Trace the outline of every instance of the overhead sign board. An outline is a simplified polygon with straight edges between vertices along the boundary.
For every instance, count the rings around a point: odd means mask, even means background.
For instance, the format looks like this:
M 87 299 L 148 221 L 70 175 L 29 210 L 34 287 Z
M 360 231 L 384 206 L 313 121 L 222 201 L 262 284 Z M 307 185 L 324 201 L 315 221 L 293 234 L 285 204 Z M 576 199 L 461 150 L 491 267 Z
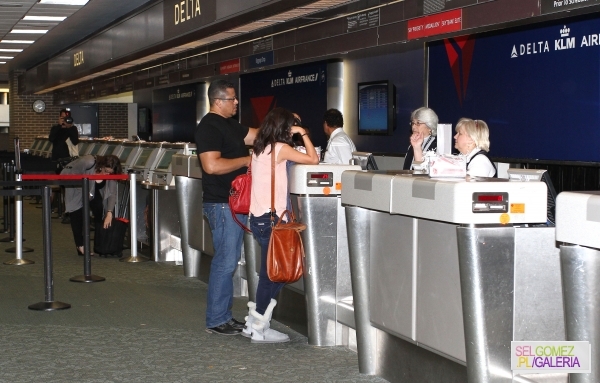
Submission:
M 408 31 L 407 35 L 409 40 L 442 34 L 462 30 L 462 9 L 457 9 L 414 19 L 408 21 L 407 25 Z
M 541 0 L 541 13 L 544 14 L 565 11 L 599 4 L 600 0 Z
M 166 40 L 186 33 L 202 27 L 216 20 L 216 0 L 163 0 L 163 14 L 164 36 Z
M 222 74 L 235 73 L 240 71 L 240 59 L 238 58 L 239 59 L 235 59 L 222 62 L 219 65 L 219 74 Z

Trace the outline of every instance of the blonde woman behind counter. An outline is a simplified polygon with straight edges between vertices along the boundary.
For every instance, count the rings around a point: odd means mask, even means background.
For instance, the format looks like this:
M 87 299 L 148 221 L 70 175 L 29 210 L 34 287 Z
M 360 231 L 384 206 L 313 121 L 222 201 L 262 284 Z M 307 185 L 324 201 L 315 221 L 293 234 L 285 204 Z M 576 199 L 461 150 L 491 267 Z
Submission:
M 489 129 L 486 123 L 481 120 L 474 120 L 467 118 L 461 118 L 456 125 L 455 148 L 466 158 L 467 170 L 467 175 L 475 177 L 497 177 L 497 170 L 494 164 L 491 160 L 488 154 L 490 148 L 489 133 Z

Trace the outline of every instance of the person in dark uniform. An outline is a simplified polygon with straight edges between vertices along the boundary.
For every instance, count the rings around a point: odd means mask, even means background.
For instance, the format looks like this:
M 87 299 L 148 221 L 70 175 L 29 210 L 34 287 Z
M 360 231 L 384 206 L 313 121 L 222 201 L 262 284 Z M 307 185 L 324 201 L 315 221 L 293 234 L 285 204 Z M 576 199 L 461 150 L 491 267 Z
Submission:
M 69 110 L 62 109 L 59 115 L 58 124 L 51 127 L 51 130 L 49 136 L 49 141 L 53 143 L 51 160 L 55 161 L 61 158 L 71 157 L 67 143 L 68 138 L 74 146 L 79 143 L 79 136 L 77 127 L 73 125 L 72 120 L 68 121 L 67 117 L 71 117 Z
M 412 132 L 410 139 L 410 144 L 404 162 L 403 169 L 408 170 L 412 169 L 414 165 L 422 162 L 424 158 L 424 153 L 428 151 L 436 151 L 437 147 L 437 135 L 438 115 L 431 109 L 426 107 L 422 107 L 412 112 L 410 124 Z
M 231 310 L 233 303 L 233 276 L 240 258 L 243 235 L 243 231 L 233 219 L 228 203 L 231 184 L 236 176 L 246 173 L 251 160 L 247 146 L 252 145 L 256 136 L 257 129 L 245 127 L 232 117 L 237 113 L 238 102 L 233 84 L 223 80 L 212 81 L 208 91 L 210 109 L 200 122 L 195 133 L 195 140 L 203 175 L 203 212 L 209 222 L 213 238 L 214 254 L 211 264 L 208 287 L 206 318 L 206 332 L 222 335 L 236 335 L 241 333 L 245 323 L 234 319 Z M 240 222 L 246 222 L 248 216 L 238 215 Z
M 72 157 L 71 156 L 67 142 L 68 139 L 74 145 L 78 145 L 79 141 L 79 136 L 77 127 L 73 125 L 71 117 L 71 113 L 66 109 L 62 109 L 59 114 L 58 124 L 52 126 L 49 136 L 49 141 L 53 143 L 51 161 Z M 70 223 L 69 213 L 64 212 L 61 222 L 65 224 Z M 63 168 L 57 161 L 55 170 L 56 174 L 60 174 Z M 65 188 L 61 186 L 62 195 L 64 196 Z M 64 205 L 64 201 L 61 200 L 59 203 Z

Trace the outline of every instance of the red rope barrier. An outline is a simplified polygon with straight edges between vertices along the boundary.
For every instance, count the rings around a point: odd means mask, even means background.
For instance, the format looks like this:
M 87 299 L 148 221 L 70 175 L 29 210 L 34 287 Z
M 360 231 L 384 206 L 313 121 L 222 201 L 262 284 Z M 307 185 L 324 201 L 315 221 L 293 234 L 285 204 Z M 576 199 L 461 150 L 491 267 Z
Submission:
M 128 180 L 129 176 L 125 174 L 113 175 L 107 175 L 99 174 L 97 175 L 79 174 L 63 175 L 45 174 L 24 174 L 20 177 L 23 181 L 28 180 L 80 180 L 86 178 L 92 180 Z

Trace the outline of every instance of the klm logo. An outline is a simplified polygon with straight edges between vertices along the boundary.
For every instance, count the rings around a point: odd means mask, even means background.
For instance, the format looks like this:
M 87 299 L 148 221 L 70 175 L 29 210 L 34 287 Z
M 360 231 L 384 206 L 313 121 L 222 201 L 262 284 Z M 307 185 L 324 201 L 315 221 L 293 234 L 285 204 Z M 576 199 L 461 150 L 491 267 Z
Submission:
M 575 47 L 575 37 L 569 37 L 570 32 L 570 28 L 564 26 L 564 28 L 560 29 L 560 34 L 561 38 L 556 40 L 555 41 L 555 51 L 570 49 L 576 48 Z

